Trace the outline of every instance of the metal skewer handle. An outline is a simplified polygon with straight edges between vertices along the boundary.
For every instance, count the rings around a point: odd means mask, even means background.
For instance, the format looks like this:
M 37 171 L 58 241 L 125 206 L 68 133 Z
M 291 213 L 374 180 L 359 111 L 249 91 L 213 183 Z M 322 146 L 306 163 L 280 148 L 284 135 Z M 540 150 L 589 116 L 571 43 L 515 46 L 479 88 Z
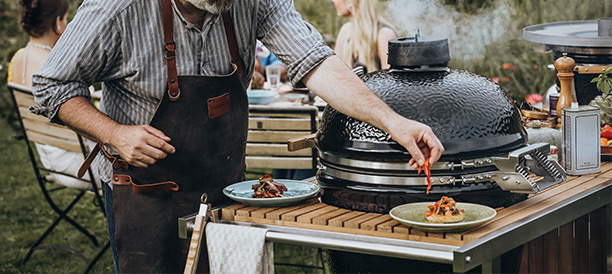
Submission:
M 184 274 L 191 274 L 196 273 L 201 249 L 202 239 L 205 235 L 204 231 L 207 221 L 207 217 L 210 216 L 211 208 L 210 204 L 207 203 L 207 195 L 208 194 L 204 193 L 201 198 L 201 202 L 198 214 L 196 216 L 195 220 L 190 244 L 186 263 L 184 271 Z

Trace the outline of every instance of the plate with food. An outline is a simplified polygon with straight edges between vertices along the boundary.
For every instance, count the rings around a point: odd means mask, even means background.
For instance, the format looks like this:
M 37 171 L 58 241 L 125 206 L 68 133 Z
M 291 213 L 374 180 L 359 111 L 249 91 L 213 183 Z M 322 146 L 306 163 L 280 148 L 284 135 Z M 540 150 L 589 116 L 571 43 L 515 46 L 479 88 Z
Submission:
M 256 206 L 284 206 L 294 204 L 309 198 L 315 197 L 321 188 L 318 185 L 302 181 L 283 179 L 275 179 L 267 174 L 258 180 L 253 180 L 245 181 L 233 184 L 224 188 L 223 193 L 231 199 L 244 204 Z
M 443 196 L 441 199 L 435 202 L 422 202 L 405 204 L 393 208 L 389 213 L 391 217 L 403 224 L 426 232 L 457 232 L 467 230 L 485 223 L 489 221 L 496 216 L 496 211 L 492 208 L 482 205 L 470 203 L 456 202 L 450 197 Z

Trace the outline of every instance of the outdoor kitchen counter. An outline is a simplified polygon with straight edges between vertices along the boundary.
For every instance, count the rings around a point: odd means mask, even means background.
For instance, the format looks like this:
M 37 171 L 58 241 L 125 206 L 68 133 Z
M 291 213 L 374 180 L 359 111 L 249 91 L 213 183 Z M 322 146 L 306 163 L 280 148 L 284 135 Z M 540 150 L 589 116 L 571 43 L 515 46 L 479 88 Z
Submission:
M 607 272 L 610 273 L 611 243 L 610 220 L 612 189 L 612 163 L 604 162 L 600 173 L 580 176 L 569 176 L 565 182 L 532 195 L 526 200 L 510 207 L 498 209 L 497 215 L 488 223 L 464 232 L 456 233 L 428 233 L 404 226 L 391 218 L 388 214 L 368 213 L 343 209 L 321 203 L 314 199 L 295 206 L 283 207 L 256 207 L 236 204 L 221 209 L 221 216 L 216 216 L 215 221 L 240 225 L 255 226 L 268 228 L 267 241 L 299 244 L 346 251 L 451 264 L 455 272 L 465 272 L 481 264 L 483 272 L 498 272 L 501 254 L 531 241 L 543 235 L 565 233 L 561 229 L 569 223 L 570 235 L 577 235 L 570 242 L 579 240 L 577 234 L 579 228 L 571 223 L 585 216 L 589 221 L 589 214 L 597 213 L 597 217 L 590 217 L 591 237 L 584 240 L 592 242 L 593 248 L 589 248 L 587 243 L 569 244 L 569 249 L 564 252 L 563 248 L 568 248 L 564 241 L 553 240 L 555 253 L 562 257 L 567 253 L 571 257 L 581 245 L 586 245 L 587 261 L 586 272 L 605 272 L 607 256 Z M 552 262 L 563 269 L 564 257 Z M 542 266 L 546 262 L 536 262 Z

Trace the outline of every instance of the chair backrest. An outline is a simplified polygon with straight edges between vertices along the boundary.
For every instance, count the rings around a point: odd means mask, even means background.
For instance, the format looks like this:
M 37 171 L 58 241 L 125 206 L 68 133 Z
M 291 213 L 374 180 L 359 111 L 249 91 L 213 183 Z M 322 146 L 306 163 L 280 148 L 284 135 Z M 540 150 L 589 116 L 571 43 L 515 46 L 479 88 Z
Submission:
M 18 113 L 28 140 L 41 144 L 51 145 L 70 151 L 82 153 L 78 135 L 73 131 L 67 127 L 56 124 L 50 123 L 47 118 L 34 114 L 29 111 L 29 107 L 36 104 L 30 88 L 9 82 L 9 87 L 15 100 Z
M 318 108 L 314 106 L 303 106 L 275 107 L 251 105 L 249 108 L 249 127 L 246 152 L 246 162 L 247 168 L 297 169 L 314 169 L 317 165 L 317 155 L 315 149 L 305 149 L 293 152 L 288 151 L 287 146 L 288 140 L 309 135 L 316 132 L 318 128 L 318 123 L 317 118 L 318 112 Z
M 40 164 L 36 159 L 33 152 L 35 150 L 31 142 L 43 145 L 48 145 L 62 149 L 71 152 L 81 153 L 85 158 L 89 151 L 89 147 L 84 142 L 82 137 L 72 130 L 65 126 L 49 122 L 47 118 L 30 112 L 29 107 L 36 104 L 30 88 L 25 86 L 9 82 L 8 86 L 14 99 L 14 103 L 21 125 L 23 136 L 26 140 L 32 163 L 39 179 L 42 177 L 41 171 L 69 177 L 78 180 L 83 181 L 88 188 L 90 182 L 95 181 L 90 169 L 90 176 L 84 180 L 77 178 L 75 174 L 71 174 L 47 168 Z M 92 185 L 92 189 L 98 188 Z M 73 163 L 77 165 L 81 163 Z

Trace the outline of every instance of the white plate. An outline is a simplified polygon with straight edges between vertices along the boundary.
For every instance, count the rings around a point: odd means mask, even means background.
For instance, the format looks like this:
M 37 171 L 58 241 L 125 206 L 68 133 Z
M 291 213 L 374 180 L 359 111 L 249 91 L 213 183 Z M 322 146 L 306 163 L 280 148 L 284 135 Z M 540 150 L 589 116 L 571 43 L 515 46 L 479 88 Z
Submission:
M 259 180 L 252 180 L 236 183 L 226 187 L 223 191 L 224 194 L 235 201 L 249 205 L 258 206 L 284 206 L 294 204 L 306 199 L 316 196 L 319 190 L 319 186 L 311 183 L 296 180 L 274 179 L 275 182 L 282 183 L 287 187 L 287 191 L 282 194 L 286 197 L 270 198 L 251 198 L 251 196 L 254 192 L 252 185 L 257 184 Z
M 465 217 L 462 222 L 454 223 L 430 223 L 425 218 L 425 213 L 427 206 L 435 204 L 435 202 L 423 202 L 406 204 L 395 207 L 389 212 L 392 218 L 407 226 L 412 227 L 427 232 L 455 232 L 464 231 L 483 224 L 487 222 L 496 216 L 496 211 L 492 208 L 483 205 L 468 203 L 457 203 L 457 207 L 465 211 Z

